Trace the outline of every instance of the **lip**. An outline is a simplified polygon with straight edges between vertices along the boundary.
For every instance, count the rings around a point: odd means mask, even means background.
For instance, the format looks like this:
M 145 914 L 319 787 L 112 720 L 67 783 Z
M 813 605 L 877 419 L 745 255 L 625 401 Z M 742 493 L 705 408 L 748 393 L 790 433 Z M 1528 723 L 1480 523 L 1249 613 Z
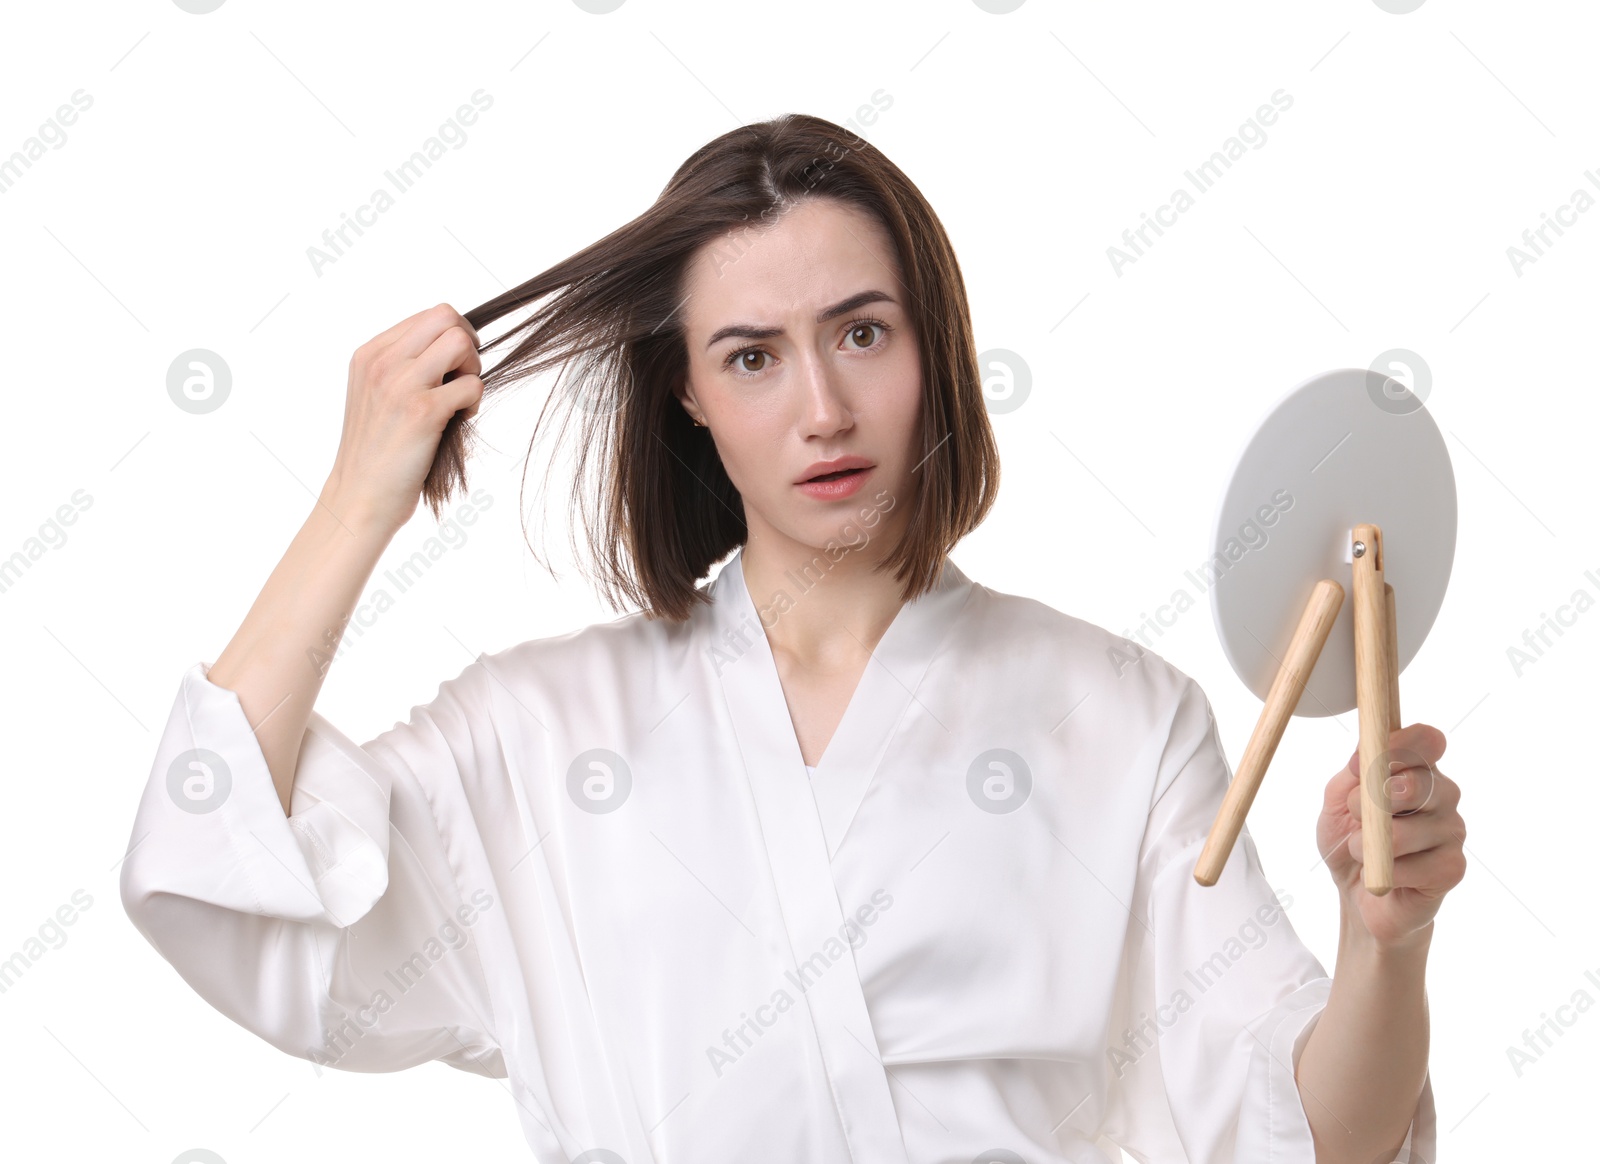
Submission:
M 874 470 L 871 466 L 856 468 L 846 476 L 824 481 L 810 480 L 797 483 L 796 487 L 813 499 L 824 501 L 833 501 L 845 499 L 853 495 L 862 488 L 866 480 Z
M 827 473 L 851 469 L 869 469 L 874 467 L 872 462 L 860 456 L 846 456 L 831 461 L 816 462 L 803 471 L 802 476 L 794 483 L 798 485 L 810 483 L 812 478 Z

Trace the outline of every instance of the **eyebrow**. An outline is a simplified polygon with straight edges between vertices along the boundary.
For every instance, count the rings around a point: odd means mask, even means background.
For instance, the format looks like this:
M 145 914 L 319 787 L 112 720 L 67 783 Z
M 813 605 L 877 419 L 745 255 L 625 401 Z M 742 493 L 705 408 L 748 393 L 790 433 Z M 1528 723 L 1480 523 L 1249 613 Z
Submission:
M 818 313 L 815 321 L 820 324 L 874 302 L 896 302 L 891 295 L 879 290 L 866 290 L 853 295 Z M 782 327 L 764 326 L 752 324 L 734 324 L 719 329 L 711 336 L 706 345 L 707 350 L 723 339 L 734 337 L 761 339 L 773 338 L 783 334 Z

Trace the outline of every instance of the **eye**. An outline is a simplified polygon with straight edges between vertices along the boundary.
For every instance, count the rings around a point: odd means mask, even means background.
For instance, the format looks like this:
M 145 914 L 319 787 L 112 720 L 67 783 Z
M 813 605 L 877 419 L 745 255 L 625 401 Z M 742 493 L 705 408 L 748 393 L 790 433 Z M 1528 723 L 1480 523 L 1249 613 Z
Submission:
M 883 332 L 886 338 L 889 328 L 887 324 L 874 319 L 862 319 L 853 321 L 850 330 L 846 337 L 846 345 L 855 350 L 870 350 L 883 341 L 880 341 L 857 345 L 858 338 L 864 331 L 870 337 L 873 328 Z
M 846 349 L 857 352 L 868 352 L 880 349 L 887 340 L 888 333 L 892 330 L 888 324 L 876 318 L 858 318 L 849 322 L 843 342 Z M 741 378 L 752 378 L 767 370 L 767 364 L 755 364 L 759 360 L 770 360 L 772 355 L 759 346 L 748 346 L 730 352 L 723 362 L 723 367 Z M 881 331 L 882 337 L 872 342 L 863 344 L 859 342 L 863 336 L 870 337 L 874 328 Z
M 736 375 L 747 376 L 754 376 L 764 369 L 764 365 L 752 367 L 749 362 L 757 358 L 770 358 L 768 353 L 758 347 L 748 347 L 734 351 L 725 359 L 724 366 L 732 368 Z

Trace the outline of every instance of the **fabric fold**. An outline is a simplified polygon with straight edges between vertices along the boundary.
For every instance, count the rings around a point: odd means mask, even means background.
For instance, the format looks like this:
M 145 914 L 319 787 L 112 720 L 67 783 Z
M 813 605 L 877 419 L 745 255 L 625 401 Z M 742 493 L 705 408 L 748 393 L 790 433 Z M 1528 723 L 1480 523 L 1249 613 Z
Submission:
M 313 711 L 298 756 L 290 815 L 286 817 L 257 738 L 235 693 L 208 680 L 209 665 L 198 661 L 184 673 L 141 798 L 119 882 L 124 910 L 146 939 L 215 1008 L 285 1052 L 341 1069 L 388 1072 L 436 1058 L 471 1072 L 504 1076 L 485 978 L 470 928 L 496 901 L 486 887 L 463 896 L 423 782 L 461 782 L 455 757 L 467 744 L 447 738 L 438 726 L 466 695 L 471 679 L 446 682 L 436 703 L 384 735 L 392 760 L 382 761 Z
M 1121 1147 L 1154 1164 L 1316 1164 L 1314 1140 L 1294 1074 L 1300 1055 L 1327 1002 L 1332 979 L 1297 936 L 1287 913 L 1294 899 L 1269 885 L 1248 827 L 1242 830 L 1215 885 L 1201 887 L 1192 874 L 1231 777 L 1210 703 L 1197 683 L 1185 677 L 1174 710 L 1141 856 L 1126 955 L 1132 987 L 1122 998 L 1111 1048 L 1114 1082 L 1109 1134 Z M 1426 1081 L 1397 1163 L 1431 1159 L 1434 1151 L 1431 1081 Z

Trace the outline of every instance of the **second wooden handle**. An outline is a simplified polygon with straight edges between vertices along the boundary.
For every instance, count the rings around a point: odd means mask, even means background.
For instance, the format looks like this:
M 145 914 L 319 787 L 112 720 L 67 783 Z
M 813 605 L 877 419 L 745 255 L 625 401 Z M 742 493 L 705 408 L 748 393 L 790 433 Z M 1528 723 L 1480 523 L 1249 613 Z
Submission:
M 1244 825 L 1247 814 L 1287 724 L 1302 695 L 1342 603 L 1344 590 L 1332 579 L 1322 579 L 1313 587 L 1286 653 L 1280 664 L 1245 752 L 1228 787 L 1192 875 L 1201 886 L 1214 886 Z

